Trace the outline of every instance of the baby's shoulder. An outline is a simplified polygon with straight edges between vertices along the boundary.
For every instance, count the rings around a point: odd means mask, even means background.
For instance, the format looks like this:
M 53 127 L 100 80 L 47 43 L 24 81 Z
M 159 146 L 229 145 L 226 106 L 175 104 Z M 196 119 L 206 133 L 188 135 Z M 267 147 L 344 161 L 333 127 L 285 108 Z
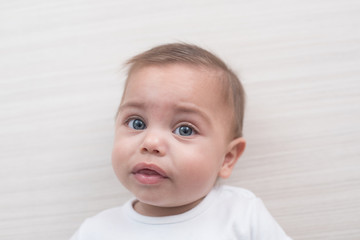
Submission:
M 101 218 L 113 218 L 119 216 L 119 214 L 120 214 L 122 210 L 122 206 L 116 206 L 118 207 L 114 207 L 107 209 L 101 211 L 92 217 Z
M 226 212 L 230 205 L 231 206 L 231 210 L 234 211 L 240 211 L 253 212 L 257 207 L 257 205 L 261 204 L 261 200 L 252 192 L 244 188 L 225 185 L 219 187 L 217 191 L 218 192 L 217 201 L 217 205 L 223 206 L 220 209 L 225 208 Z
M 117 207 L 115 207 L 108 209 L 102 211 L 98 213 L 97 214 L 87 218 L 82 225 L 87 227 L 89 229 L 100 229 L 108 225 L 111 225 L 115 223 L 121 222 L 122 210 L 121 206 Z
M 251 201 L 257 199 L 256 195 L 252 192 L 244 188 L 226 185 L 222 185 L 220 186 L 219 187 L 219 191 L 223 197 L 236 198 Z

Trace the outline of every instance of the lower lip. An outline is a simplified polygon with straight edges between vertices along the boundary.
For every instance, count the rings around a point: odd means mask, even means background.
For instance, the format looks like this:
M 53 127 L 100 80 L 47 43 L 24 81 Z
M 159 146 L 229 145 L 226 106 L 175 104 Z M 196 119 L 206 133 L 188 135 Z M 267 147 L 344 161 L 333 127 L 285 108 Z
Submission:
M 160 175 L 149 175 L 137 173 L 133 175 L 137 181 L 142 184 L 149 185 L 157 184 L 161 182 L 167 178 Z

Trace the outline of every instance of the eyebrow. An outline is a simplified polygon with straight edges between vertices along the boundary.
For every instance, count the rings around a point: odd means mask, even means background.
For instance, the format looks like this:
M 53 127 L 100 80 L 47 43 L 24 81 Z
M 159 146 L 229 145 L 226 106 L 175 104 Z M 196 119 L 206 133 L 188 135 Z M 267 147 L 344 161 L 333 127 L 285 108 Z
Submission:
M 209 123 L 211 123 L 211 119 L 209 115 L 206 112 L 196 105 L 191 103 L 182 103 L 182 102 L 175 105 L 174 108 L 175 113 L 184 113 L 200 115 L 203 119 Z M 124 109 L 128 108 L 145 109 L 149 103 L 133 101 L 129 101 L 124 103 L 119 106 L 118 113 Z
M 145 105 L 147 104 L 139 102 L 131 101 L 132 102 L 121 103 L 118 109 L 118 111 L 120 111 L 124 109 L 125 108 L 145 108 Z
M 206 122 L 210 124 L 211 123 L 211 119 L 209 115 L 206 112 L 196 105 L 191 103 L 179 103 L 175 108 L 177 112 L 192 114 L 200 115 Z

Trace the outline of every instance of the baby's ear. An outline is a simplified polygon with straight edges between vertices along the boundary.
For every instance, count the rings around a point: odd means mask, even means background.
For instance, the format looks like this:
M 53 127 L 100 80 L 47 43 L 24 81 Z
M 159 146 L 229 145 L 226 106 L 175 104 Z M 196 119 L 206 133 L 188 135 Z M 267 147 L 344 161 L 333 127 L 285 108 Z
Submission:
M 224 159 L 223 163 L 219 172 L 219 177 L 224 178 L 228 178 L 231 174 L 234 167 L 237 161 L 245 149 L 246 143 L 245 139 L 241 138 L 237 138 L 230 142 L 228 146 L 228 150 L 224 158 Z

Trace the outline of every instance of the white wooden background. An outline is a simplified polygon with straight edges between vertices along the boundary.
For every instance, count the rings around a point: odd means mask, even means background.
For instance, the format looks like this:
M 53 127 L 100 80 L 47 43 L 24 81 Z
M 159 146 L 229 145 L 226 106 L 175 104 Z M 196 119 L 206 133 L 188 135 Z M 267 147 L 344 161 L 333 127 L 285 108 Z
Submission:
M 263 199 L 269 209 L 290 236 L 300 240 L 360 239 L 360 0 L 305 0 L 301 1 L 277 0 L 268 1 L 226 0 L 222 1 L 208 0 L 155 0 L 149 1 L 127 0 L 0 0 L 0 240 L 53 240 L 68 239 L 84 219 L 104 209 L 121 204 L 131 196 L 118 182 L 112 171 L 110 162 L 115 112 L 121 96 L 124 77 L 121 65 L 127 58 L 157 44 L 179 41 L 191 42 L 212 50 L 230 64 L 240 75 L 247 90 L 248 100 L 245 125 L 245 136 L 249 144 L 228 184 L 249 188 Z

